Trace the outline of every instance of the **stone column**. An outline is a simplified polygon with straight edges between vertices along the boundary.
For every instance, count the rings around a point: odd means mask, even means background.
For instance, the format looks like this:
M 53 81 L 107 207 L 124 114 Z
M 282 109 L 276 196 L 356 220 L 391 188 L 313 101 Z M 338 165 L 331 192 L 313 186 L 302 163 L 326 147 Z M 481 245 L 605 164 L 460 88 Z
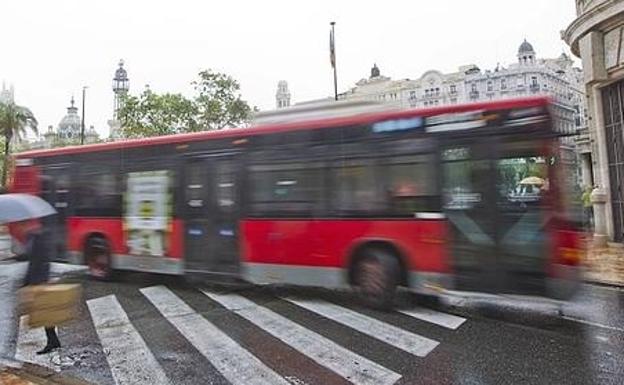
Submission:
M 607 194 L 605 190 L 599 187 L 593 190 L 591 194 L 591 201 L 593 206 L 594 226 L 593 242 L 596 247 L 605 247 L 609 239 L 607 228 L 607 212 L 606 208 L 607 198 Z
M 592 111 L 594 127 L 594 135 L 597 151 L 597 168 L 595 168 L 595 183 L 598 187 L 599 207 L 594 206 L 595 228 L 596 226 L 595 234 L 605 236 L 611 241 L 614 236 L 614 227 L 612 213 L 612 207 L 610 203 L 610 179 L 608 161 L 606 136 L 603 112 L 603 103 L 601 91 L 598 87 L 591 87 L 591 95 L 590 102 L 592 105 Z M 598 215 L 602 219 L 602 223 L 598 223 Z

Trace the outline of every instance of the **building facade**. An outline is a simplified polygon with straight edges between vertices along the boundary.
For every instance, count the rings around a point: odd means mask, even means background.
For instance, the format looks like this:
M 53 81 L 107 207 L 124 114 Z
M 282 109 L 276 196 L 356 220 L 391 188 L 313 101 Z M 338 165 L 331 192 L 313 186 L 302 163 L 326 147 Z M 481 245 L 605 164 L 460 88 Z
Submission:
M 40 137 L 33 141 L 22 143 L 20 150 L 35 149 L 41 149 L 58 147 L 81 144 L 81 119 L 73 97 L 72 97 L 66 113 L 60 121 L 56 128 L 50 124 L 46 131 Z M 84 143 L 88 144 L 99 142 L 99 136 L 95 130 L 93 125 L 90 128 L 85 130 L 85 136 Z
M 3 81 L 2 85 L 2 89 L 0 91 L 0 103 L 8 104 L 9 103 L 14 103 L 14 87 L 12 84 L 11 86 L 7 88 L 6 84 L 7 83 Z
M 372 67 L 370 76 L 357 82 L 355 86 L 346 92 L 339 95 L 339 99 L 378 101 L 394 105 L 401 108 L 436 106 L 535 95 L 550 95 L 555 103 L 556 127 L 559 132 L 573 134 L 586 126 L 586 112 L 582 82 L 582 70 L 574 66 L 572 59 L 565 54 L 553 59 L 539 58 L 531 44 L 525 40 L 519 47 L 515 62 L 505 66 L 499 66 L 492 70 L 482 70 L 475 65 L 467 65 L 459 67 L 457 72 L 445 73 L 435 70 L 426 71 L 419 79 L 403 79 L 395 80 L 383 75 L 376 64 Z
M 290 92 L 288 88 L 288 84 L 285 80 L 278 81 L 278 86 L 276 94 L 276 108 L 285 108 L 290 106 L 291 96 Z
M 624 0 L 576 0 L 577 17 L 562 34 L 563 39 L 570 45 L 572 52 L 582 60 L 584 73 L 583 84 L 587 99 L 589 120 L 587 136 L 583 140 L 592 153 L 593 181 L 595 188 L 592 193 L 595 222 L 595 242 L 602 243 L 608 240 L 624 241 L 624 46 Z

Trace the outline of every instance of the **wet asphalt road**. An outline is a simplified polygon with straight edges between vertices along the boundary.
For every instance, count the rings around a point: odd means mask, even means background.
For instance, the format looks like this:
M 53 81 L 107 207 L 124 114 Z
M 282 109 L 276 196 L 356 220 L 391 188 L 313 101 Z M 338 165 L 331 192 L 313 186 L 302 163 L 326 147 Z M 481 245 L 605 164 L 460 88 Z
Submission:
M 152 365 L 163 373 L 162 382 L 174 384 L 230 384 L 227 373 L 219 370 L 218 353 L 212 353 L 210 360 L 202 354 L 196 340 L 214 342 L 218 338 L 208 332 L 191 338 L 175 326 L 186 314 L 168 318 L 140 289 L 159 285 L 189 306 L 189 311 L 208 321 L 251 358 L 292 384 L 346 384 L 356 380 L 309 351 L 315 344 L 297 345 L 298 337 L 310 333 L 341 347 L 362 361 L 355 366 L 378 368 L 390 377 L 370 375 L 369 383 L 416 384 L 624 384 L 624 290 L 587 284 L 575 301 L 564 306 L 561 317 L 555 304 L 527 299 L 457 295 L 447 297 L 440 303 L 426 303 L 426 309 L 434 309 L 439 319 L 465 320 L 456 329 L 409 316 L 399 311 L 420 309 L 416 298 L 406 293 L 402 295 L 397 311 L 381 312 L 358 306 L 349 294 L 315 289 L 260 287 L 205 287 L 206 292 L 218 294 L 235 293 L 250 301 L 243 307 L 226 309 L 223 304 L 180 279 L 149 274 L 123 273 L 113 282 L 93 282 L 82 276 L 72 276 L 68 280 L 83 283 L 85 300 L 82 304 L 78 320 L 60 329 L 60 337 L 64 347 L 60 353 L 45 358 L 29 356 L 41 343 L 42 331 L 21 332 L 16 342 L 18 354 L 71 375 L 102 384 L 154 382 L 142 374 L 141 367 Z M 438 343 L 421 357 L 408 352 L 395 341 L 381 341 L 379 335 L 356 330 L 344 314 L 334 317 L 321 315 L 286 301 L 285 297 L 313 303 L 326 302 L 355 312 L 356 317 L 363 315 L 382 322 L 389 331 L 407 332 Z M 101 327 L 117 327 L 115 323 L 98 324 L 92 301 L 102 298 L 118 302 L 141 345 L 132 344 L 132 333 L 111 342 L 102 337 Z M 266 311 L 300 327 L 291 341 L 278 336 L 285 328 L 272 331 L 261 321 Z M 239 383 L 257 383 L 258 378 L 247 378 Z M 243 367 L 239 361 L 231 361 L 234 367 Z M 253 316 L 245 318 L 246 310 Z

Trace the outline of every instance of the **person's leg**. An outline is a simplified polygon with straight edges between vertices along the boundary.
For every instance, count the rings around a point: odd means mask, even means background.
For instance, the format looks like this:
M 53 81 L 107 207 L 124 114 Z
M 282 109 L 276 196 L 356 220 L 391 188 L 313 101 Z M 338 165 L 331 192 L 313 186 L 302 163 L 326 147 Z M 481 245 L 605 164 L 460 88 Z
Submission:
M 47 343 L 45 347 L 40 351 L 37 352 L 37 354 L 46 354 L 56 349 L 61 347 L 61 346 L 60 342 L 56 333 L 55 327 L 45 327 L 45 330 L 47 339 Z

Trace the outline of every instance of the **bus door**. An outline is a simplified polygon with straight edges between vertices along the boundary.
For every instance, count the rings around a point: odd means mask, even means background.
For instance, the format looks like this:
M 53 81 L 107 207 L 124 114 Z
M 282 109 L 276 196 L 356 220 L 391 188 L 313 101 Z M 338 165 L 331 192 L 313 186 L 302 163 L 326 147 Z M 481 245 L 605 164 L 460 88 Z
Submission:
M 546 295 L 546 284 L 549 253 L 548 232 L 548 225 L 553 216 L 551 207 L 552 203 L 548 173 L 550 157 L 540 153 L 540 143 L 524 141 L 508 142 L 501 141 L 497 147 L 499 155 L 495 161 L 496 173 L 496 203 L 497 213 L 498 251 L 502 281 L 501 292 L 534 295 Z
M 42 170 L 41 187 L 41 197 L 53 206 L 56 210 L 57 214 L 49 218 L 42 219 L 52 232 L 56 245 L 57 257 L 63 259 L 65 256 L 65 245 L 67 233 L 66 226 L 66 220 L 71 214 L 71 186 L 70 182 L 71 170 L 69 165 L 60 165 L 47 167 Z
M 444 208 L 450 224 L 450 249 L 456 276 L 456 287 L 461 290 L 535 295 L 546 295 L 546 285 L 548 256 L 547 225 L 552 216 L 549 206 L 548 191 L 549 187 L 547 157 L 539 155 L 539 143 L 498 141 L 495 137 L 472 143 L 446 146 L 442 153 Z
M 240 158 L 235 154 L 219 155 L 188 159 L 186 166 L 186 182 L 185 191 L 186 210 L 185 261 L 187 271 L 194 272 L 228 273 L 235 274 L 239 272 L 238 227 L 240 211 L 239 193 L 240 189 L 240 179 L 238 163 Z
M 449 248 L 455 276 L 455 287 L 460 290 L 494 292 L 498 291 L 499 285 L 496 224 L 495 196 L 493 162 L 491 154 L 493 144 L 488 138 L 477 142 L 449 143 L 442 146 L 441 158 L 443 179 L 442 184 L 444 210 L 449 222 L 450 230 Z

